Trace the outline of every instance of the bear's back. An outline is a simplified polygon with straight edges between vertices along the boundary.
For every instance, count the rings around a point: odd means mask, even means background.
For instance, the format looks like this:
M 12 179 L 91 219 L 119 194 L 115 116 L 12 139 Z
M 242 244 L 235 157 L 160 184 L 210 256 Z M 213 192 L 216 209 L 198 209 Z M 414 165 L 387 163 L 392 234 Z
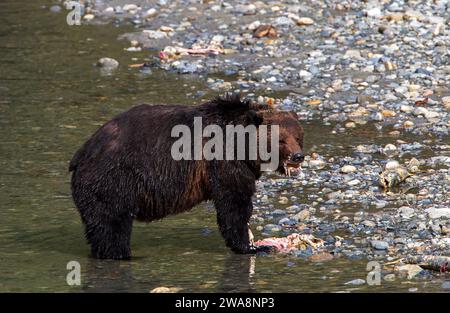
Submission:
M 193 125 L 194 116 L 199 116 L 202 114 L 194 106 L 172 105 L 157 105 L 141 104 L 130 109 L 118 115 L 99 128 L 84 144 L 75 154 L 70 163 L 69 171 L 75 171 L 80 165 L 90 163 L 97 164 L 103 158 L 108 158 L 118 161 L 133 162 L 136 156 L 143 155 L 159 157 L 170 157 L 170 148 L 175 139 L 171 137 L 172 128 L 177 125 L 186 125 L 191 128 Z

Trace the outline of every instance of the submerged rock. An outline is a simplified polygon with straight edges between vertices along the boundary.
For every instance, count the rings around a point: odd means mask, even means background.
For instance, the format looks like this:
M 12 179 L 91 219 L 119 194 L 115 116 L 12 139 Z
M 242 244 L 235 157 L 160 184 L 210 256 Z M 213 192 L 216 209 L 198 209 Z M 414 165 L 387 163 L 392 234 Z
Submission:
M 119 66 L 119 62 L 116 60 L 112 58 L 107 57 L 103 57 L 98 60 L 97 65 L 102 68 L 107 69 L 111 69 L 109 70 L 115 69 Z

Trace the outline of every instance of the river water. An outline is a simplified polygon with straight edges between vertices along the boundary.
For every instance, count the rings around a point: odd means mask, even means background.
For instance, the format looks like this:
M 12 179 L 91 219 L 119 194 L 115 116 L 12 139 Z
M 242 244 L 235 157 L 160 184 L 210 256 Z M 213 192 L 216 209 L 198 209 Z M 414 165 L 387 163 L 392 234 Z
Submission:
M 47 7 L 48 1 L 17 1 L 7 0 L 0 3 L 0 258 L 0 292 L 64 292 L 121 291 L 146 292 L 158 286 L 172 286 L 196 292 L 237 291 L 269 292 L 328 291 L 350 291 L 354 288 L 343 284 L 349 280 L 367 277 L 366 260 L 339 259 L 326 263 L 311 263 L 293 257 L 276 255 L 262 257 L 234 255 L 225 247 L 216 227 L 214 211 L 201 205 L 190 212 L 149 224 L 135 223 L 132 240 L 133 260 L 125 262 L 92 260 L 88 256 L 89 250 L 83 236 L 83 228 L 71 198 L 68 163 L 75 151 L 97 127 L 118 113 L 140 103 L 176 103 L 195 104 L 202 100 L 193 96 L 197 90 L 205 90 L 204 80 L 154 70 L 152 75 L 143 75 L 127 69 L 127 64 L 133 64 L 131 57 L 122 52 L 128 43 L 116 40 L 129 26 L 118 28 L 111 24 L 99 26 L 68 26 L 65 22 L 65 13 L 51 13 Z M 336 154 L 345 155 L 349 140 L 342 137 L 331 138 L 320 134 L 323 127 L 319 122 L 305 124 L 306 145 L 334 142 Z M 121 69 L 116 75 L 104 76 L 92 64 L 105 55 L 120 61 Z M 81 286 L 70 286 L 66 283 L 67 263 L 74 260 L 81 264 L 82 279 Z M 361 291 L 405 291 L 410 287 L 407 282 L 398 281 L 375 286 L 357 287 Z M 369 132 L 350 138 L 353 145 L 373 140 L 383 143 L 383 133 Z M 142 57 L 146 52 L 132 55 Z

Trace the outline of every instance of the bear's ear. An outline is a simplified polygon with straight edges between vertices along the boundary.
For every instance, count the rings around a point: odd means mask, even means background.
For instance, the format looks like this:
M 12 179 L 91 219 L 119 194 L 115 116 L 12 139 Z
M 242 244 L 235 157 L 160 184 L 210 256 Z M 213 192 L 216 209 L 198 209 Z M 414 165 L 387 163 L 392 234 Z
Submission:
M 253 125 L 258 126 L 262 124 L 263 122 L 263 118 L 262 114 L 258 114 L 255 110 L 250 110 L 248 111 L 247 112 L 247 121 L 250 126 L 250 124 Z

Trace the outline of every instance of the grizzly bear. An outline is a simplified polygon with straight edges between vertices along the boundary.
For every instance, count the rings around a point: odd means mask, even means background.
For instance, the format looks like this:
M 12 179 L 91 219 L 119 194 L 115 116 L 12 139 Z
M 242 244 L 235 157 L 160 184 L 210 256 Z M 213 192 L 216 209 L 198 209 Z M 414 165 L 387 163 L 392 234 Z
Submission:
M 275 171 L 286 175 L 291 167 L 297 167 L 303 160 L 303 129 L 295 113 L 278 110 L 246 100 L 241 100 L 238 95 L 226 95 L 196 106 L 172 105 L 140 105 L 120 114 L 99 128 L 74 155 L 69 167 L 72 172 L 71 186 L 73 198 L 85 227 L 85 236 L 91 247 L 91 257 L 105 259 L 127 259 L 131 258 L 130 241 L 133 221 L 151 222 L 169 215 L 187 211 L 203 201 L 212 200 L 216 209 L 218 226 L 227 246 L 237 253 L 257 253 L 248 224 L 252 213 L 252 196 L 255 191 L 255 182 L 261 175 L 261 160 L 249 159 L 247 155 L 244 160 L 183 160 L 175 160 L 171 154 L 172 146 L 177 139 L 172 136 L 172 130 L 175 125 L 186 125 L 192 129 L 194 118 L 201 117 L 204 125 L 215 124 L 223 128 L 227 125 L 279 125 L 279 158 Z

